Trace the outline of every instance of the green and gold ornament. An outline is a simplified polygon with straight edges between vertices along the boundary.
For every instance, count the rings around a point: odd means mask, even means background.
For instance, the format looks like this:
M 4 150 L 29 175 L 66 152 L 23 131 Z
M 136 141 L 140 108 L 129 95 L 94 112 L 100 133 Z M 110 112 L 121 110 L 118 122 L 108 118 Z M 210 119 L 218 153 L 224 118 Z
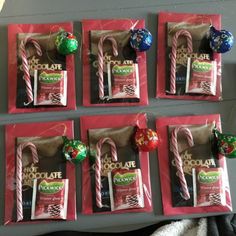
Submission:
M 76 38 L 72 33 L 61 30 L 58 34 L 55 41 L 55 44 L 58 52 L 63 55 L 67 55 L 72 54 L 76 52 L 78 48 L 78 42 Z
M 227 134 L 223 134 L 221 133 L 217 130 L 215 130 L 215 135 L 217 139 L 218 152 L 223 155 L 229 158 L 236 158 L 236 135 Z
M 87 148 L 85 144 L 78 140 L 69 140 L 67 137 L 63 137 L 64 139 L 63 153 L 66 159 L 67 160 L 72 162 L 76 164 L 83 161 L 86 158 L 87 154 Z

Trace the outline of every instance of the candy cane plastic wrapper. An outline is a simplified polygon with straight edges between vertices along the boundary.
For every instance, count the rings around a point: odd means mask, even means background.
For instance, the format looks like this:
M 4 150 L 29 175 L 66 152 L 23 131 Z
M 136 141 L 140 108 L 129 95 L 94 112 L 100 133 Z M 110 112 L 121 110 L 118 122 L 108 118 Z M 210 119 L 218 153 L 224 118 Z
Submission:
M 208 114 L 204 115 L 159 117 L 155 120 L 158 133 L 161 138 L 161 144 L 158 148 L 158 159 L 162 198 L 163 214 L 166 216 L 201 214 L 208 212 L 227 212 L 232 211 L 232 205 L 227 171 L 226 158 L 222 155 L 218 155 L 214 149 L 215 141 L 214 131 L 216 126 L 221 131 L 221 120 L 219 114 Z
M 210 24 L 221 28 L 221 16 L 218 14 L 200 14 L 186 13 L 160 12 L 158 15 L 158 42 L 156 88 L 156 98 L 163 98 L 183 100 L 200 100 L 217 101 L 222 100 L 222 82 L 221 69 L 222 59 L 220 54 L 212 52 L 209 46 L 209 40 L 207 40 L 210 30 Z M 212 92 L 205 91 L 198 82 L 205 81 L 212 81 Z M 205 62 L 213 65 L 209 71 L 198 70 Z M 198 88 L 194 90 L 189 85 L 194 85 Z M 205 76 L 210 76 L 211 80 L 209 77 L 204 79 Z M 198 73 L 198 76 L 193 76 Z
M 101 191 L 102 184 L 101 183 L 101 150 L 104 143 L 108 143 L 111 147 L 111 151 L 112 161 L 117 161 L 117 151 L 116 146 L 113 140 L 107 137 L 108 138 L 102 138 L 97 142 L 96 147 L 97 154 L 96 155 L 95 173 L 96 191 L 96 205 L 100 208 L 102 208 Z
M 114 56 L 117 56 L 118 54 L 117 47 L 117 43 L 115 39 L 109 35 L 105 35 L 100 38 L 98 45 L 98 68 L 99 86 L 99 97 L 100 99 L 104 99 L 104 91 L 103 68 L 104 64 L 103 53 L 103 47 L 104 41 L 108 40 L 112 43 L 112 47 Z
M 168 91 L 168 93 L 173 94 L 177 93 L 176 92 L 176 62 L 177 50 L 178 38 L 181 36 L 185 36 L 187 40 L 187 49 L 188 53 L 192 53 L 193 51 L 192 41 L 192 37 L 190 33 L 186 30 L 180 30 L 176 32 L 172 40 L 172 44 L 171 59 L 171 63 L 170 80 L 170 91 Z
M 187 128 L 181 126 L 175 127 L 171 134 L 170 146 L 170 150 L 173 152 L 174 156 L 175 164 L 176 164 L 177 172 L 182 190 L 181 196 L 186 200 L 190 199 L 190 196 L 187 184 L 184 173 L 183 168 L 183 163 L 178 151 L 178 140 L 177 140 L 179 131 L 180 132 L 183 132 L 185 135 L 187 139 L 189 145 L 191 148 L 194 144 L 192 135 L 190 130 Z
M 30 142 L 26 142 L 28 143 L 24 143 L 20 144 L 17 148 L 16 159 L 16 198 L 17 204 L 16 202 L 17 208 L 17 221 L 19 221 L 23 220 L 23 215 L 22 198 L 22 153 L 24 149 L 28 147 L 32 153 L 32 155 L 33 163 L 37 163 L 39 160 L 37 150 L 34 144 Z
M 42 57 L 42 53 L 41 48 L 37 41 L 29 37 L 21 41 L 20 46 L 20 53 L 22 61 L 22 66 L 24 74 L 24 75 L 23 79 L 25 80 L 27 97 L 28 98 L 28 102 L 23 104 L 26 106 L 33 102 L 33 92 L 30 77 L 30 67 L 28 63 L 26 49 L 26 47 L 28 43 L 32 43 L 34 46 L 38 55 Z
M 110 106 L 144 106 L 148 104 L 147 81 L 147 73 L 146 52 L 136 52 L 130 45 L 131 35 L 134 30 L 143 29 L 145 28 L 145 19 L 94 19 L 92 20 L 82 20 L 83 47 L 83 106 L 97 106 L 101 107 Z

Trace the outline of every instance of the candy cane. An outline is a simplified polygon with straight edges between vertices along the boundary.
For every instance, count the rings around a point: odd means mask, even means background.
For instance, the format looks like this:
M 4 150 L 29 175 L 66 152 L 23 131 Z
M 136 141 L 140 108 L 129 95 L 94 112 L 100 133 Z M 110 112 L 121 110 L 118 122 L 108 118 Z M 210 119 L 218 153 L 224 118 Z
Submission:
M 116 146 L 113 140 L 107 137 L 106 138 L 102 138 L 97 142 L 96 147 L 96 155 L 95 172 L 95 176 L 96 194 L 96 203 L 97 207 L 102 208 L 101 191 L 102 184 L 101 183 L 101 152 L 102 146 L 104 143 L 108 143 L 111 147 L 111 153 L 112 161 L 117 161 L 117 151 Z
M 111 36 L 109 35 L 105 35 L 100 38 L 98 45 L 98 68 L 99 86 L 99 97 L 100 99 L 104 99 L 104 89 L 103 72 L 104 61 L 103 58 L 103 45 L 105 40 L 107 40 L 111 41 L 112 45 L 113 53 L 114 56 L 117 56 L 118 54 L 117 47 L 117 43 L 115 39 Z
M 189 145 L 191 148 L 194 144 L 192 135 L 190 130 L 187 128 L 180 126 L 179 126 L 175 128 L 174 129 L 171 134 L 170 146 L 170 150 L 172 151 L 174 155 L 175 163 L 177 169 L 177 173 L 180 181 L 180 183 L 182 190 L 182 197 L 186 200 L 190 199 L 190 196 L 187 184 L 184 173 L 183 168 L 183 164 L 181 156 L 179 155 L 178 148 L 178 143 L 177 136 L 179 132 L 183 132 L 185 135 L 187 139 Z
M 192 41 L 192 37 L 189 31 L 183 29 L 178 31 L 177 31 L 173 37 L 172 42 L 171 60 L 170 78 L 170 91 L 168 91 L 168 93 L 173 94 L 177 93 L 176 92 L 176 62 L 177 48 L 177 44 L 179 36 L 185 36 L 187 40 L 187 49 L 188 53 L 192 53 L 193 51 Z
M 17 148 L 16 161 L 16 189 L 17 207 L 17 222 L 23 220 L 23 215 L 22 196 L 22 155 L 23 149 L 29 147 L 32 153 L 32 155 L 33 163 L 37 163 L 39 161 L 36 147 L 33 143 L 29 142 L 28 142 L 20 144 Z
M 23 104 L 26 106 L 33 102 L 33 94 L 31 82 L 30 77 L 30 67 L 28 63 L 26 50 L 26 46 L 28 43 L 32 43 L 36 49 L 36 53 L 40 56 L 42 55 L 42 52 L 40 46 L 36 40 L 29 37 L 21 41 L 20 46 L 20 53 L 22 61 L 22 66 L 24 75 L 23 78 L 25 80 L 27 97 L 28 98 L 28 102 Z

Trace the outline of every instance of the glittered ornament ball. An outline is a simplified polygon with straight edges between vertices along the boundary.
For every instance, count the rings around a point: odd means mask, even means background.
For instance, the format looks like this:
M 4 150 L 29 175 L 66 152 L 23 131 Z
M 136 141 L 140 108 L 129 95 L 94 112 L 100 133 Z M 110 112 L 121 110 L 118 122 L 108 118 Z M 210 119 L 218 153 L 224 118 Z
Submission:
M 215 133 L 216 139 L 217 137 L 218 152 L 223 155 L 229 158 L 236 158 L 236 135 L 227 134 L 223 134 L 216 130 Z
M 145 128 L 141 129 L 137 129 L 137 130 L 134 137 L 136 146 L 138 147 L 140 151 L 147 152 L 151 151 L 157 148 L 159 143 L 159 139 L 157 133 L 151 129 Z
M 135 49 L 137 51 L 141 52 L 146 51 L 151 47 L 152 43 L 152 36 L 150 32 L 146 29 L 135 29 L 131 31 L 130 43 L 131 47 Z
M 75 163 L 81 162 L 82 161 L 86 158 L 87 154 L 87 148 L 85 144 L 78 140 L 70 140 L 65 137 L 64 138 L 64 144 L 63 149 L 62 151 L 66 159 L 67 160 L 71 161 Z
M 210 46 L 213 51 L 219 53 L 224 53 L 230 50 L 232 47 L 234 43 L 234 38 L 231 32 L 230 32 L 226 30 L 217 30 L 212 26 L 211 25 L 210 32 L 210 39 L 209 37 L 210 42 Z
M 76 38 L 72 33 L 63 31 L 60 31 L 57 36 L 55 41 L 56 47 L 58 52 L 63 55 L 67 55 L 72 54 L 76 52 L 78 48 L 78 42 Z

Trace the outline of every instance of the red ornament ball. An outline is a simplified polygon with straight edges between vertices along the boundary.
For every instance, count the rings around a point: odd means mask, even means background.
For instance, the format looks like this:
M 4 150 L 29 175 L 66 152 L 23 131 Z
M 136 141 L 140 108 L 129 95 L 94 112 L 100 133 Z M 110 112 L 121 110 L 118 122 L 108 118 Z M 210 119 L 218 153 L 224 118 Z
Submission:
M 157 133 L 151 129 L 147 128 L 142 128 L 144 129 L 137 129 L 136 133 L 135 134 L 135 142 L 140 151 L 148 152 L 153 150 L 156 149 L 159 143 L 159 139 Z

